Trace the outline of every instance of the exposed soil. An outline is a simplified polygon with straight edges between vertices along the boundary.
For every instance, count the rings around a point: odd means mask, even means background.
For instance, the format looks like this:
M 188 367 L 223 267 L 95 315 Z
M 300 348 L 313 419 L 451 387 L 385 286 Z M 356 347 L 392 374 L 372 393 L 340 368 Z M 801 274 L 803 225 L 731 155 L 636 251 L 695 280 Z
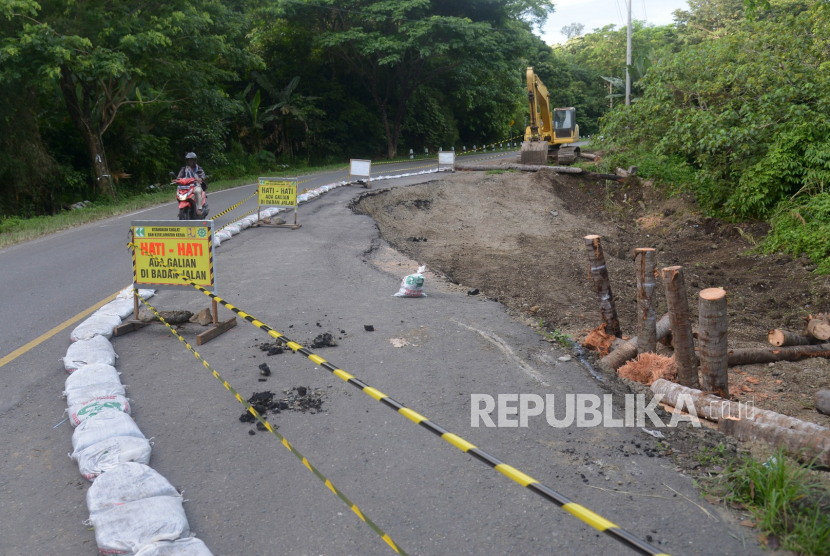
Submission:
M 680 196 L 665 198 L 634 180 L 623 186 L 545 172 L 489 174 L 463 171 L 441 181 L 366 193 L 354 207 L 374 217 L 385 240 L 413 259 L 466 288 L 476 288 L 485 296 L 542 323 L 545 331 L 559 330 L 579 340 L 600 323 L 597 300 L 589 282 L 587 254 L 582 237 L 589 234 L 601 234 L 623 333 L 634 336 L 636 298 L 633 248 L 656 247 L 658 266 L 683 265 L 695 324 L 697 319 L 696 293 L 705 287 L 725 287 L 729 296 L 729 347 L 765 346 L 768 329 L 803 330 L 806 314 L 830 310 L 830 278 L 811 274 L 813 263 L 805 256 L 795 259 L 785 255 L 762 255 L 753 249 L 768 230 L 764 223 L 731 224 L 702 216 L 691 198 Z M 823 359 L 730 368 L 730 391 L 738 400 L 755 401 L 755 405 L 830 427 L 830 417 L 819 414 L 812 406 L 816 390 L 830 387 L 830 361 Z M 658 292 L 658 317 L 666 311 L 665 296 Z

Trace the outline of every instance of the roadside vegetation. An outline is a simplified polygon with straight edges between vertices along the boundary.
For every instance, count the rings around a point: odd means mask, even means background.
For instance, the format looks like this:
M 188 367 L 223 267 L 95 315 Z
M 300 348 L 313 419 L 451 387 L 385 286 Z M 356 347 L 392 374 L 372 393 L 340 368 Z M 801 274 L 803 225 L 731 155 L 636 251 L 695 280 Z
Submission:
M 730 460 L 723 451 L 711 450 L 700 454 L 699 461 L 705 470 L 716 470 L 709 477 L 702 479 L 702 485 L 709 501 L 713 503 L 723 503 L 743 514 L 747 518 L 740 523 L 749 530 L 760 532 L 759 541 L 773 549 L 781 547 L 799 554 L 822 556 L 830 555 L 830 491 L 819 473 L 791 459 L 781 449 L 775 452 L 762 462 L 746 456 Z

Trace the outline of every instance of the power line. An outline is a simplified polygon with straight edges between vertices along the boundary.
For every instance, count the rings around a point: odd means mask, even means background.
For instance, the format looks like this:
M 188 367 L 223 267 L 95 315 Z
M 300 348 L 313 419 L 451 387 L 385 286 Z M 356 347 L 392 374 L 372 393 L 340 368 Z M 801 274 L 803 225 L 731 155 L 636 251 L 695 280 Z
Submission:
M 624 25 L 624 18 L 623 18 L 621 9 L 619 4 L 619 0 L 615 0 L 615 2 L 617 9 L 621 25 Z
M 648 19 L 646 8 L 645 0 L 641 0 L 644 12 L 644 19 L 647 23 Z

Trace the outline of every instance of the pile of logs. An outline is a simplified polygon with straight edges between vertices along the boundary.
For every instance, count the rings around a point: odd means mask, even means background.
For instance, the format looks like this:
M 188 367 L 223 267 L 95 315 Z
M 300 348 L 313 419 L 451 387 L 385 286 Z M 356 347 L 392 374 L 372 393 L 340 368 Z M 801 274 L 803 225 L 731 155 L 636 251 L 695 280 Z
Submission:
M 637 283 L 637 336 L 623 342 L 600 235 L 584 236 L 590 267 L 590 276 L 598 301 L 605 334 L 617 337 L 610 352 L 599 360 L 604 370 L 614 372 L 641 353 L 655 353 L 659 341 L 673 346 L 679 385 L 660 379 L 652 383 L 652 390 L 663 395 L 673 388 L 675 400 L 678 391 L 691 395 L 704 409 L 704 417 L 717 421 L 721 430 L 740 439 L 762 439 L 819 461 L 830 466 L 830 429 L 772 412 L 759 410 L 749 419 L 739 414 L 715 417 L 705 408 L 716 405 L 721 412 L 724 404 L 739 404 L 729 401 L 728 367 L 782 361 L 794 361 L 814 357 L 830 358 L 830 314 L 810 315 L 804 333 L 775 329 L 768 332 L 767 338 L 772 347 L 729 349 L 727 342 L 728 331 L 726 291 L 720 288 L 703 289 L 698 295 L 698 320 L 697 349 L 694 340 L 687 291 L 682 266 L 665 267 L 658 273 L 655 262 L 656 251 L 651 248 L 635 248 L 635 264 Z M 656 278 L 662 278 L 669 312 L 657 321 L 655 313 Z M 816 397 L 816 408 L 830 415 L 830 391 L 820 391 Z M 670 396 L 665 401 L 674 407 Z

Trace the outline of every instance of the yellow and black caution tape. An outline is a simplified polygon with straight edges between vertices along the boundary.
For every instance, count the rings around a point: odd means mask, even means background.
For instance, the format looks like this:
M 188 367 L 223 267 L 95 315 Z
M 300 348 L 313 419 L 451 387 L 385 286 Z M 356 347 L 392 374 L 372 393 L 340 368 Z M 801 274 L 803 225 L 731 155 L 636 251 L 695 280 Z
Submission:
M 221 382 L 226 389 L 233 394 L 237 401 L 243 405 L 249 413 L 281 442 L 294 456 L 335 494 L 363 521 L 373 529 L 396 553 L 407 556 L 406 552 L 401 548 L 381 529 L 369 518 L 343 493 L 326 477 L 315 467 L 284 437 L 279 433 L 273 425 L 257 412 L 255 408 L 242 397 L 163 317 L 162 317 L 156 309 L 152 306 L 139 294 L 138 289 L 133 289 L 135 294 L 156 316 L 187 348 L 217 380 Z
M 258 209 L 254 209 L 240 216 L 234 221 L 229 222 L 214 232 L 214 233 L 220 231 L 226 227 L 237 222 L 243 218 L 256 212 L 257 212 Z
M 496 470 L 522 486 L 527 488 L 563 509 L 583 522 L 643 555 L 654 556 L 668 556 L 655 547 L 587 508 L 571 500 L 508 464 L 504 463 L 466 440 L 434 423 L 422 415 L 407 407 L 334 365 L 218 296 L 171 269 L 177 277 L 184 281 L 285 345 L 295 352 L 303 355 L 316 364 L 324 368 L 342 380 L 358 388 L 364 393 L 440 437 L 447 442 Z M 161 258 L 152 257 L 162 266 L 166 266 Z
M 246 198 L 214 216 L 211 220 L 215 220 L 224 215 L 230 212 L 257 195 L 258 194 L 254 193 Z

